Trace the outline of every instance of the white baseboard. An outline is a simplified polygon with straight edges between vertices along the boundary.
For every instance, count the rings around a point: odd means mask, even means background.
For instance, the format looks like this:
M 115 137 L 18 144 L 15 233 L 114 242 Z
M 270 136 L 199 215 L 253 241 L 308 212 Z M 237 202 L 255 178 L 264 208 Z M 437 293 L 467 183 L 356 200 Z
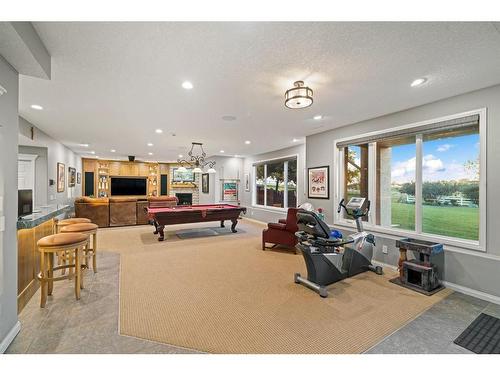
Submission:
M 0 344 L 0 354 L 4 354 L 8 347 L 15 338 L 20 331 L 21 327 L 21 324 L 18 320 L 17 322 L 2 341 Z
M 500 297 L 483 292 L 463 286 L 449 282 L 445 281 L 443 281 L 443 285 L 446 287 L 458 292 L 474 297 L 493 303 L 498 304 L 500 305 Z

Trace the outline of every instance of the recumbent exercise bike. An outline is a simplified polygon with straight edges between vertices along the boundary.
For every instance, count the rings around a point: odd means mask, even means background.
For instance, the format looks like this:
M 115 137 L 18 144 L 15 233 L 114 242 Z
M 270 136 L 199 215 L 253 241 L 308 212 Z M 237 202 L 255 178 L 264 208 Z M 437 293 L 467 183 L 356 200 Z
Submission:
M 363 231 L 362 218 L 368 215 L 371 203 L 364 198 L 352 197 L 345 206 L 343 198 L 338 207 L 338 214 L 344 209 L 347 215 L 355 220 L 358 231 L 344 239 L 331 236 L 331 229 L 314 212 L 301 210 L 297 214 L 297 223 L 299 230 L 296 234 L 299 242 L 297 246 L 303 255 L 307 270 L 307 278 L 302 277 L 299 273 L 295 274 L 294 281 L 315 291 L 322 297 L 326 298 L 328 294 L 326 286 L 341 280 L 366 271 L 372 271 L 379 275 L 383 273 L 382 267 L 371 264 L 375 242 L 374 235 Z M 366 202 L 366 208 L 362 208 Z

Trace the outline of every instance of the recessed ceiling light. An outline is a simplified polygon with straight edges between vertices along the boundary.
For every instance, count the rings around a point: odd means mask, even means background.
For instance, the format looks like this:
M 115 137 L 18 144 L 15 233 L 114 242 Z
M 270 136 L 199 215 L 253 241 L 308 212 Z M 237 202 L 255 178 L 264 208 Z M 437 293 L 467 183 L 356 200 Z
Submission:
M 292 142 L 298 142 L 298 140 L 299 139 L 293 138 Z
M 312 118 L 315 120 L 320 120 L 324 117 L 321 115 L 317 115 Z
M 225 151 L 224 150 L 220 150 L 220 153 L 224 153 Z
M 193 84 L 192 83 L 188 81 L 184 81 L 182 84 L 182 86 L 184 89 L 188 89 L 189 90 L 193 88 Z
M 150 156 L 154 154 L 151 152 L 149 152 L 148 155 L 150 155 Z
M 100 156 L 96 156 L 94 157 L 98 159 L 99 157 Z
M 91 151 L 90 153 L 94 155 L 95 153 L 95 151 Z
M 246 139 L 245 144 L 249 145 L 247 144 L 251 144 L 251 141 L 247 140 Z
M 32 107 L 30 108 L 37 110 L 43 110 L 43 107 L 40 105 L 34 104 L 30 106 Z
M 179 154 L 178 157 L 181 158 L 184 156 L 181 154 Z
M 226 116 L 222 116 L 222 120 L 227 121 L 234 121 L 236 120 L 236 116 L 228 115 L 224 115 Z
M 114 153 L 117 151 L 115 149 L 111 149 L 110 152 Z
M 161 129 L 157 129 L 154 131 L 158 134 L 164 133 L 163 132 L 163 130 Z
M 235 154 L 234 156 L 235 158 L 239 157 L 239 155 Z
M 427 78 L 417 78 L 419 79 L 415 79 L 411 84 L 411 87 L 414 87 L 419 86 L 425 83 L 426 81 L 427 83 Z
M 79 144 L 79 146 L 84 147 L 89 147 L 89 144 L 85 143 L 81 143 L 83 144 Z
M 151 147 L 154 145 L 151 143 L 147 143 L 147 146 Z

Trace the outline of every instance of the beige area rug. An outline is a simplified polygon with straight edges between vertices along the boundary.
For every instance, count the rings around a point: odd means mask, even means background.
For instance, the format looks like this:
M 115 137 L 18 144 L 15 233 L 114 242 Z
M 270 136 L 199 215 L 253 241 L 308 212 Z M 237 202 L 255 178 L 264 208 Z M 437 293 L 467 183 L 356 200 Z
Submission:
M 395 272 L 387 270 L 383 277 L 368 272 L 329 286 L 329 297 L 325 299 L 293 281 L 294 272 L 306 273 L 302 256 L 284 252 L 260 250 L 260 233 L 262 226 L 244 220 L 241 224 L 246 233 L 232 235 L 181 240 L 170 231 L 165 242 L 158 244 L 149 227 L 124 228 L 100 232 L 100 248 L 121 252 L 120 317 L 120 333 L 212 353 L 362 353 L 452 292 L 445 289 L 430 298 L 388 282 Z

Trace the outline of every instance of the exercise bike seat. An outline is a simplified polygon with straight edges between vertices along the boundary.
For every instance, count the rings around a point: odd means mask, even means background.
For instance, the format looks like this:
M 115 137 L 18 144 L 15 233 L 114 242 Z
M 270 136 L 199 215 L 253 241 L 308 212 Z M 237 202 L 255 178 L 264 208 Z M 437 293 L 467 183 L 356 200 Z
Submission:
M 331 231 L 327 224 L 322 221 L 316 213 L 309 211 L 297 211 L 297 224 L 299 231 L 304 232 L 316 238 L 330 239 L 330 235 Z

